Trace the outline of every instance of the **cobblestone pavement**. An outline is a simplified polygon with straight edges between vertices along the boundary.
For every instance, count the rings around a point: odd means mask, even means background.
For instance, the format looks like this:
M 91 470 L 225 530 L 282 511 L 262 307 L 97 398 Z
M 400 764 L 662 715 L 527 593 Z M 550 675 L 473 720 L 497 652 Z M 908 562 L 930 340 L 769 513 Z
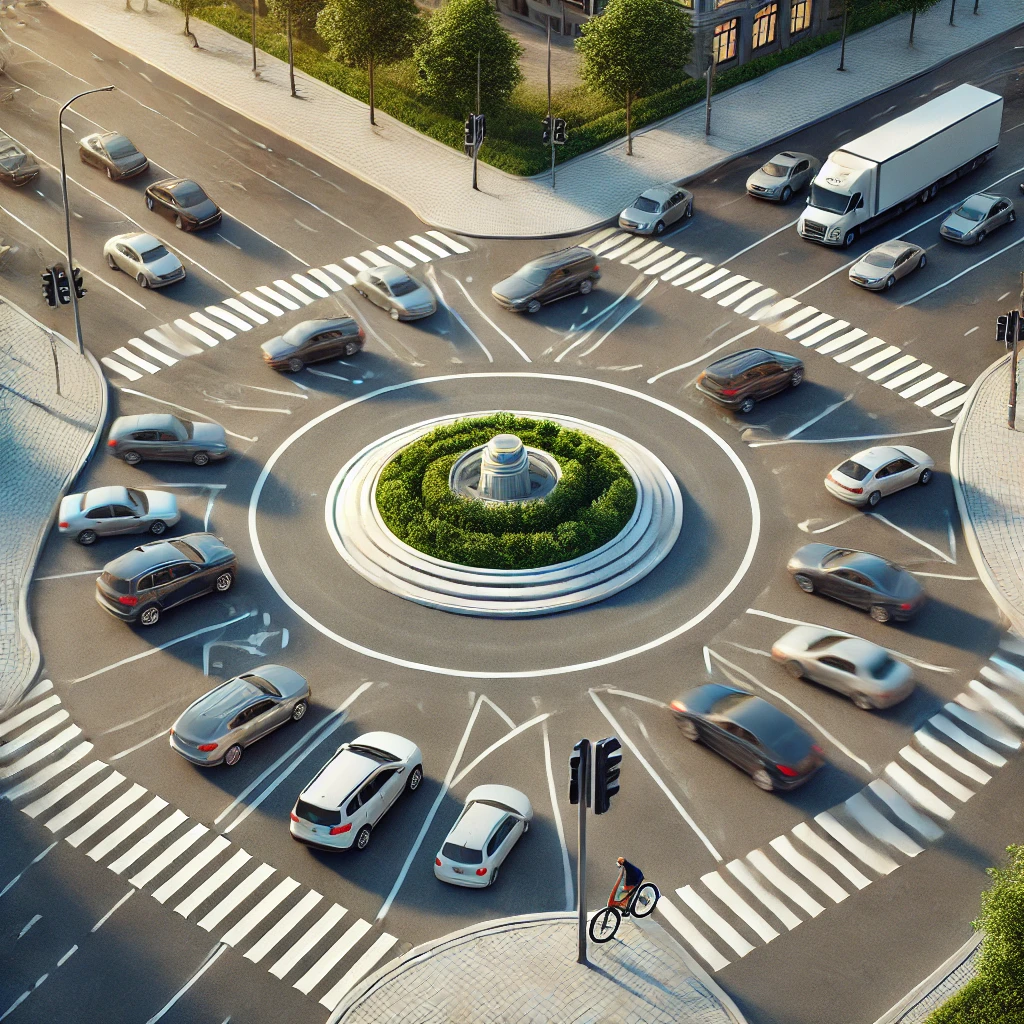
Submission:
M 38 670 L 39 652 L 26 617 L 27 581 L 56 504 L 78 472 L 93 445 L 106 410 L 106 384 L 93 357 L 82 358 L 67 340 L 55 334 L 52 350 L 49 331 L 18 308 L 0 298 L 0 710 L 18 700 Z M 60 364 L 61 396 L 56 393 L 54 349 Z
M 624 922 L 617 938 L 602 946 L 590 944 L 591 967 L 577 965 L 575 914 L 528 915 L 472 928 L 419 948 L 365 980 L 335 1012 L 330 1021 L 346 1024 L 482 1024 L 682 1024 L 744 1024 L 735 1006 L 656 924 Z
M 831 47 L 715 97 L 711 138 L 705 139 L 703 104 L 642 131 L 629 158 L 620 142 L 565 163 L 557 173 L 557 192 L 552 192 L 549 176 L 520 179 L 481 164 L 479 193 L 470 189 L 470 159 L 379 112 L 379 127 L 370 127 L 365 105 L 297 72 L 301 103 L 289 97 L 287 65 L 262 53 L 259 82 L 251 76 L 249 44 L 202 22 L 194 23 L 202 49 L 193 49 L 181 34 L 181 13 L 161 3 L 150 3 L 150 14 L 127 12 L 123 0 L 48 0 L 49 6 L 174 77 L 303 146 L 408 205 L 420 218 L 445 230 L 493 237 L 544 236 L 581 232 L 612 217 L 642 189 L 659 182 L 693 177 L 739 154 L 749 152 L 900 83 L 1024 22 L 1021 0 L 983 0 L 978 16 L 965 9 L 951 28 L 944 3 L 918 17 L 914 48 L 907 47 L 909 14 L 850 37 L 847 47 L 847 73 L 837 73 L 837 47 Z

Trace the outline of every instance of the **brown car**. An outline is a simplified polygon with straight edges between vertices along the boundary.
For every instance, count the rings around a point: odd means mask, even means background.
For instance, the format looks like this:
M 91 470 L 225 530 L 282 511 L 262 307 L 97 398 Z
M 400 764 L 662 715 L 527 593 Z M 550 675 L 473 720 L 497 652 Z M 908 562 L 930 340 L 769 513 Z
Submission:
M 264 362 L 274 369 L 298 373 L 307 364 L 353 356 L 364 347 L 364 331 L 352 317 L 339 317 L 304 321 L 292 327 L 282 335 L 271 339 L 261 345 Z
M 144 172 L 149 166 L 148 160 L 126 136 L 115 132 L 102 132 L 89 135 L 79 141 L 79 153 L 81 161 L 106 171 L 108 177 L 112 180 L 120 180 L 136 176 Z
M 699 391 L 719 404 L 744 413 L 750 413 L 757 402 L 788 388 L 797 386 L 803 381 L 804 365 L 799 358 L 778 351 L 756 348 L 735 353 L 711 364 L 699 375 L 696 386 Z

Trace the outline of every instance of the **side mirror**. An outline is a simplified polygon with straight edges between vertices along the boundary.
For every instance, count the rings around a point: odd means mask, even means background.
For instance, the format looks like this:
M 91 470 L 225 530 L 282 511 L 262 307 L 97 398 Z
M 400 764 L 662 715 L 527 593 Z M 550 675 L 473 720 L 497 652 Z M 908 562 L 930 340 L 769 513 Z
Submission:
M 810 205 L 811 201 L 811 200 L 810 196 L 809 196 L 805 198 L 805 205 Z
M 864 207 L 864 202 L 862 198 L 858 203 L 857 208 L 858 209 L 860 209 Z

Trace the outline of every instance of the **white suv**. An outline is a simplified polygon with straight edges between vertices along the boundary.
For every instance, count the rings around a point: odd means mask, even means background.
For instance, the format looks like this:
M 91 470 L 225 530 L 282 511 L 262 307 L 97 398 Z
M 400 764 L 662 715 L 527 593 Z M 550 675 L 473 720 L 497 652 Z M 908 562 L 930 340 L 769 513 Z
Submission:
M 290 831 L 293 838 L 310 845 L 328 849 L 366 849 L 373 828 L 404 790 L 415 791 L 422 781 L 422 756 L 418 747 L 409 740 L 388 732 L 371 732 L 341 746 L 299 795 L 290 817 Z

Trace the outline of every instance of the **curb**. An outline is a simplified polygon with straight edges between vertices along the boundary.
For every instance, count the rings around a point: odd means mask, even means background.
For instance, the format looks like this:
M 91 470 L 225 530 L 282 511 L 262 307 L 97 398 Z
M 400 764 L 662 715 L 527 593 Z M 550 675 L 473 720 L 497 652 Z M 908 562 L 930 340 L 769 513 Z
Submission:
M 961 475 L 962 458 L 961 437 L 980 388 L 992 376 L 1006 365 L 1011 358 L 1009 354 L 998 359 L 977 377 L 968 392 L 968 396 L 954 429 L 950 453 L 950 471 L 957 507 L 966 544 L 980 578 L 997 607 L 1003 622 L 1019 635 L 1024 636 L 1024 616 L 1009 601 L 1000 589 L 981 549 L 965 500 Z

